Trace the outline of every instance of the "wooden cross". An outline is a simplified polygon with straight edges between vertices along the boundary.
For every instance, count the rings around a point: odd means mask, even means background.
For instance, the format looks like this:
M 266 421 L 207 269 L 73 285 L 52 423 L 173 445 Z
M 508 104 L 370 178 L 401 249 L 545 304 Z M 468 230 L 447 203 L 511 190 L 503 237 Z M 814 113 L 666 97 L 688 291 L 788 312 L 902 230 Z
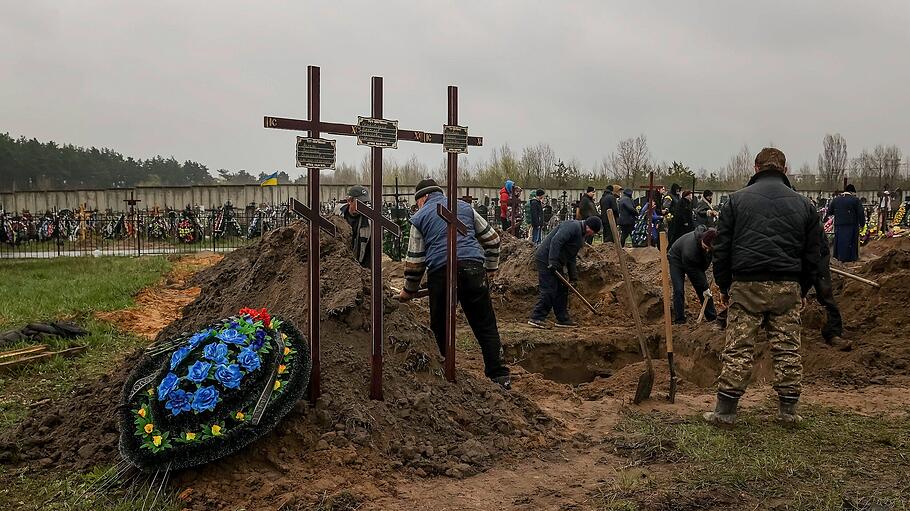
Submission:
M 372 279 L 371 293 L 372 333 L 371 374 L 370 398 L 382 400 L 383 332 L 383 291 L 381 271 L 381 233 L 384 228 L 396 236 L 401 236 L 398 225 L 381 216 L 381 208 L 374 209 L 359 201 L 351 208 L 372 220 L 380 228 L 371 235 Z M 308 66 L 308 88 L 311 93 L 315 82 L 316 96 L 310 95 L 310 114 L 307 120 L 266 116 L 263 121 L 265 128 L 301 131 L 308 131 L 311 137 L 316 137 L 321 132 L 336 135 L 362 137 L 358 124 L 333 123 L 321 121 L 318 114 L 319 67 Z M 381 196 L 382 174 L 382 147 L 395 148 L 398 141 L 409 141 L 423 143 L 442 144 L 444 140 L 443 134 L 395 128 L 395 145 L 372 146 L 371 182 L 372 192 L 377 197 Z M 382 77 L 372 77 L 372 119 L 382 121 Z M 310 186 L 311 208 L 318 203 L 318 177 L 314 187 L 311 177 Z M 318 309 L 311 300 L 310 323 L 318 323 Z M 482 146 L 482 137 L 467 137 L 467 145 Z M 311 272 L 311 294 L 314 287 L 318 292 L 318 273 Z M 318 259 L 318 242 L 313 249 L 312 236 L 310 254 L 316 254 L 312 259 Z M 318 357 L 314 351 L 314 369 L 317 365 Z M 450 209 L 454 195 L 450 194 Z M 313 275 L 317 276 L 314 284 Z M 315 107 L 316 115 L 312 115 Z
M 467 236 L 467 228 L 457 217 L 457 174 L 458 152 L 447 152 L 447 207 L 437 203 L 437 213 L 447 224 L 446 305 L 446 353 L 444 371 L 446 379 L 451 382 L 455 382 L 455 335 L 457 288 L 457 233 Z M 448 125 L 454 126 L 458 124 L 458 112 L 457 87 L 449 86 L 447 91 L 448 107 Z

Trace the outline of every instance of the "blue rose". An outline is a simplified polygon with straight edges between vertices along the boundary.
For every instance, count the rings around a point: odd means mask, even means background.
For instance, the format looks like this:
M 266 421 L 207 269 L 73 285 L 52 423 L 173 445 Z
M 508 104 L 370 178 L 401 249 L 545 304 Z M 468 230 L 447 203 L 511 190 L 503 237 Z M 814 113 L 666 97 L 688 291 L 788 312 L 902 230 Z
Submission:
M 226 365 L 222 365 L 217 366 L 214 375 L 216 380 L 226 388 L 238 388 L 243 376 L 239 368 L 236 364 Z
M 255 351 L 259 351 L 265 343 L 267 333 L 263 330 L 257 330 L 254 335 L 254 339 L 251 343 L 249 347 Z
M 203 382 L 208 376 L 209 371 L 212 365 L 211 363 L 200 361 L 196 361 L 188 370 L 187 379 L 197 384 Z
M 169 393 L 170 398 L 165 404 L 165 408 L 171 411 L 171 415 L 178 415 L 183 412 L 187 412 L 191 410 L 191 404 L 194 397 L 193 393 L 185 391 L 181 389 L 176 389 Z
M 157 389 L 157 399 L 160 401 L 164 401 L 167 397 L 169 393 L 175 389 L 178 383 L 179 379 L 174 373 L 169 372 L 162 380 L 159 385 Z
M 211 328 L 197 333 L 191 336 L 188 341 L 188 345 L 192 348 L 196 347 L 203 341 L 209 337 L 212 332 Z
M 237 362 L 247 371 L 250 372 L 259 368 L 261 364 L 260 358 L 256 351 L 249 347 L 246 347 L 241 350 L 237 358 Z
M 230 344 L 246 344 L 247 340 L 247 336 L 243 334 L 232 328 L 223 331 L 217 335 L 218 339 Z
M 175 351 L 172 355 L 170 365 L 170 370 L 174 370 L 184 359 L 191 350 L 191 348 L 187 347 L 181 347 Z
M 228 346 L 223 343 L 212 343 L 205 346 L 203 352 L 205 358 L 219 364 L 226 364 L 227 360 Z
M 239 327 L 239 323 L 236 321 L 231 321 L 229 325 L 231 329 L 235 329 Z
M 198 413 L 214 409 L 217 404 L 219 397 L 218 390 L 212 386 L 203 386 L 197 390 L 194 396 L 191 407 L 194 412 Z

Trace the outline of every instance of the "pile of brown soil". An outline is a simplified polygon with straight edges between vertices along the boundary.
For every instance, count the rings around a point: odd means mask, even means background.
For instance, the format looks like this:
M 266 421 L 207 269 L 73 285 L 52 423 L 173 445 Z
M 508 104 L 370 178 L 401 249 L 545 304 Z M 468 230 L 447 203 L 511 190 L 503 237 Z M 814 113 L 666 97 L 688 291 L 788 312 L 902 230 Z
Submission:
M 390 290 L 385 290 L 385 338 L 384 401 L 369 400 L 371 338 L 369 303 L 369 272 L 354 262 L 346 243 L 348 225 L 336 217 L 334 221 L 341 232 L 336 238 L 321 238 L 322 357 L 323 395 L 314 407 L 301 401 L 272 434 L 216 464 L 174 477 L 177 484 L 194 487 L 188 503 L 192 508 L 207 509 L 224 502 L 241 507 L 257 499 L 302 498 L 327 489 L 308 485 L 304 481 L 321 481 L 352 469 L 383 479 L 386 468 L 399 468 L 415 475 L 443 474 L 460 478 L 483 470 L 501 457 L 540 448 L 562 437 L 561 427 L 531 401 L 516 393 L 507 393 L 484 377 L 460 370 L 455 385 L 444 381 L 436 345 L 417 306 L 392 301 Z M 267 234 L 258 244 L 229 253 L 220 263 L 195 275 L 189 284 L 200 287 L 199 297 L 184 308 L 182 318 L 161 331 L 159 339 L 198 329 L 215 319 L 233 314 L 242 307 L 264 307 L 305 330 L 308 307 L 306 298 L 308 245 L 306 225 L 299 222 Z M 45 426 L 39 441 L 18 453 L 23 461 L 43 460 L 58 448 L 62 454 L 42 463 L 49 467 L 84 468 L 100 462 L 114 462 L 117 438 L 112 415 L 126 370 L 119 369 L 105 381 L 92 382 L 75 393 L 80 401 L 68 400 L 36 411 L 8 440 L 15 441 L 30 437 L 34 425 Z M 93 454 L 74 461 L 62 444 L 92 444 Z M 261 483 L 238 485 L 238 480 Z
M 579 274 L 578 290 L 599 310 L 596 315 L 570 295 L 570 308 L 574 319 L 582 324 L 622 325 L 631 326 L 633 322 L 623 281 L 623 275 L 612 242 L 584 247 L 579 253 L 577 263 Z M 538 275 L 535 257 L 535 247 L 527 240 L 504 234 L 501 250 L 500 269 L 493 283 L 494 295 L 498 297 L 497 316 L 508 319 L 528 318 L 535 304 L 538 291 Z M 654 322 L 662 319 L 661 282 L 659 252 L 654 248 L 626 251 L 638 309 L 644 322 Z

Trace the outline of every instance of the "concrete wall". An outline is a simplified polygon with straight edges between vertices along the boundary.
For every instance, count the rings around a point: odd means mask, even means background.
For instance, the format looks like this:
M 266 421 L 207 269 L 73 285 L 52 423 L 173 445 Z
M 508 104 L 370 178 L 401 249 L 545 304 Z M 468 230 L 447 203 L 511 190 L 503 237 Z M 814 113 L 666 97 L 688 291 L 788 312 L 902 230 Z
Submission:
M 34 213 L 49 210 L 67 208 L 75 209 L 85 203 L 90 210 L 125 210 L 125 201 L 132 195 L 140 201 L 138 208 L 182 208 L 189 204 L 211 208 L 229 201 L 239 208 L 253 202 L 285 202 L 289 196 L 307 203 L 307 186 L 302 184 L 289 184 L 262 188 L 257 185 L 226 185 L 167 187 L 140 187 L 121 189 L 98 189 L 55 191 L 0 192 L 0 205 L 5 211 L 16 212 L 27 210 Z M 320 194 L 322 203 L 345 197 L 349 185 L 322 185 Z M 469 193 L 474 197 L 482 200 L 486 194 L 492 199 L 498 199 L 498 188 L 459 187 L 459 197 Z M 413 185 L 402 185 L 400 189 L 410 204 L 412 201 Z M 574 201 L 583 191 L 579 189 L 566 190 L 568 201 Z M 830 192 L 804 191 L 805 195 L 813 198 L 830 196 Z M 563 189 L 546 189 L 547 196 L 560 199 Z M 865 191 L 858 194 L 870 201 L 876 200 L 877 191 Z M 384 186 L 383 194 L 395 193 L 395 186 Z M 717 198 L 721 197 L 729 192 L 717 191 Z M 635 197 L 642 194 L 642 190 L 636 190 Z M 391 201 L 392 197 L 386 197 L 385 201 Z

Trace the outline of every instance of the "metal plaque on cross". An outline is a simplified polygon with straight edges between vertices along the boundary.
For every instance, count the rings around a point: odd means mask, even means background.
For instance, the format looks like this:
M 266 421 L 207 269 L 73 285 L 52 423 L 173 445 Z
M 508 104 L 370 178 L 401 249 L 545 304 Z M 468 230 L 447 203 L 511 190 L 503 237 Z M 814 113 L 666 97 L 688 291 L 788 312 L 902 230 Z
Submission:
M 308 137 L 302 137 L 298 136 L 296 150 L 296 166 L 301 167 L 323 169 L 334 169 L 336 160 L 336 140 Z
M 453 125 L 443 125 L 443 149 L 445 153 L 466 154 L 468 151 L 468 127 Z
M 358 145 L 362 145 L 379 148 L 388 148 L 397 149 L 398 137 L 398 121 L 358 116 L 357 135 L 357 141 Z

